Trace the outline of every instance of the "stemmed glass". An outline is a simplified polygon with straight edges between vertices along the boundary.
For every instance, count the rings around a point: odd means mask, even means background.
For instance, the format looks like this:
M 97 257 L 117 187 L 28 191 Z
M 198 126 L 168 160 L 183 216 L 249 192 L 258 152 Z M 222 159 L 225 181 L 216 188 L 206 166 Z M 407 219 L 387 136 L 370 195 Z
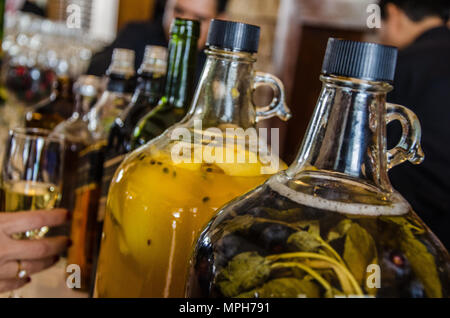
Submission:
M 56 134 L 46 130 L 38 129 L 17 128 L 10 131 L 9 139 L 6 146 L 0 181 L 0 212 L 10 212 L 40 210 L 46 210 L 51 209 L 58 205 L 61 195 L 64 154 L 64 135 Z M 46 227 L 12 235 L 13 239 L 39 239 L 45 236 L 49 229 Z

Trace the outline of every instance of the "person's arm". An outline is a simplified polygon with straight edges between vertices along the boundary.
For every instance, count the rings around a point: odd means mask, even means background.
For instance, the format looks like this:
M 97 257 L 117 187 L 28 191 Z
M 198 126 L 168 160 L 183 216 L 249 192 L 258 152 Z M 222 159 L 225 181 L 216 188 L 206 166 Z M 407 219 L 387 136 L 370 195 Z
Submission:
M 12 234 L 19 233 L 47 226 L 51 227 L 61 225 L 68 221 L 68 211 L 60 209 L 48 211 L 17 212 L 11 213 L 0 213 L 0 292 L 5 292 L 19 288 L 31 281 L 29 275 L 39 272 L 55 264 L 58 260 L 61 253 L 66 250 L 70 243 L 69 237 L 57 237 L 35 240 L 16 240 L 11 237 Z

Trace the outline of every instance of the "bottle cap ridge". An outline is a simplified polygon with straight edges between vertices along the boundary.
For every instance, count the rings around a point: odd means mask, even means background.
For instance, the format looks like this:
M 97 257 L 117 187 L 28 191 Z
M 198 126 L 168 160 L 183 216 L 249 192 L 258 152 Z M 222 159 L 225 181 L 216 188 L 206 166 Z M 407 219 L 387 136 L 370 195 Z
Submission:
M 239 51 L 251 53 L 257 53 L 258 51 L 260 35 L 260 27 L 253 25 L 237 22 L 213 19 L 210 27 L 206 44 L 208 46 L 213 46 L 234 51 Z
M 326 75 L 333 75 L 356 78 L 366 80 L 387 82 L 391 83 L 394 78 L 396 66 L 398 51 L 395 47 L 366 42 L 359 42 L 334 38 L 329 38 L 322 69 L 322 73 Z

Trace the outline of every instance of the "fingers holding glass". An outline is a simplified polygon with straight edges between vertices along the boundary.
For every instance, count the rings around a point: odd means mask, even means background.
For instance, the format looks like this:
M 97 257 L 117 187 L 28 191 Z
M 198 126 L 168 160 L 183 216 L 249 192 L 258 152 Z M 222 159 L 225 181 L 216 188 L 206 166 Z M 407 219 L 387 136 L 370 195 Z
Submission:
M 36 273 L 40 272 L 50 267 L 56 263 L 60 258 L 55 256 L 53 257 L 49 257 L 42 259 L 37 260 L 17 261 L 9 261 L 0 266 L 0 280 L 19 279 L 24 279 L 29 276 Z
M 56 256 L 59 255 L 65 251 L 69 245 L 70 240 L 66 237 L 54 237 L 45 239 L 37 240 L 11 240 L 8 248 L 9 252 L 7 256 L 5 257 L 5 261 L 11 261 L 19 259 L 23 261 L 26 260 L 38 260 Z
M 44 210 L 29 212 L 24 212 L 4 213 L 0 214 L 0 230 L 4 232 L 6 235 L 10 236 L 17 233 L 30 231 L 32 230 L 41 228 L 45 226 L 50 227 L 63 225 L 64 223 L 68 221 L 69 215 L 68 211 L 61 209 L 56 209 L 52 210 Z
M 64 154 L 64 136 L 41 129 L 34 129 L 18 128 L 11 131 L 6 150 L 6 154 L 2 169 L 2 179 L 0 185 L 0 195 L 1 199 L 0 211 L 11 212 L 38 210 L 50 210 L 59 204 L 61 190 Z M 14 234 L 15 239 L 30 239 L 43 237 L 48 230 L 47 223 L 41 227 L 27 230 L 19 235 Z M 41 218 L 37 216 L 30 219 L 34 220 Z M 26 218 L 21 218 L 26 223 Z

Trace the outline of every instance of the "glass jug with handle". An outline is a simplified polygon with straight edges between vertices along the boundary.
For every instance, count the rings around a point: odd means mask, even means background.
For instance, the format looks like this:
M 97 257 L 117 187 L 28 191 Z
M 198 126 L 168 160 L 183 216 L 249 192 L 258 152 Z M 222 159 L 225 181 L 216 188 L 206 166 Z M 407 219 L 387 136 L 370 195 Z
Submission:
M 329 39 L 321 79 L 323 86 L 314 114 L 296 161 L 287 169 L 270 178 L 266 183 L 221 209 L 203 232 L 197 243 L 192 259 L 186 296 L 191 297 L 364 297 L 448 297 L 450 293 L 450 265 L 449 255 L 445 248 L 414 212 L 402 196 L 391 187 L 387 170 L 406 161 L 419 165 L 425 157 L 420 146 L 421 130 L 417 117 L 405 107 L 386 103 L 386 95 L 392 88 L 389 83 L 393 80 L 397 54 L 397 49 L 375 44 Z M 403 137 L 394 149 L 386 150 L 386 123 L 398 119 L 403 127 Z
M 253 71 L 259 36 L 259 27 L 241 23 L 213 20 L 208 38 L 207 61 L 190 110 L 183 120 L 127 157 L 115 174 L 109 192 L 97 275 L 95 295 L 99 297 L 183 297 L 188 263 L 193 244 L 199 233 L 220 206 L 262 183 L 271 175 L 285 166 L 275 154 L 265 149 L 263 155 L 251 147 L 260 142 L 255 126 L 257 120 L 277 116 L 287 121 L 290 115 L 284 99 L 283 87 L 280 81 L 272 75 Z M 257 108 L 252 101 L 252 93 L 257 85 L 268 84 L 274 89 L 275 98 L 270 106 Z

